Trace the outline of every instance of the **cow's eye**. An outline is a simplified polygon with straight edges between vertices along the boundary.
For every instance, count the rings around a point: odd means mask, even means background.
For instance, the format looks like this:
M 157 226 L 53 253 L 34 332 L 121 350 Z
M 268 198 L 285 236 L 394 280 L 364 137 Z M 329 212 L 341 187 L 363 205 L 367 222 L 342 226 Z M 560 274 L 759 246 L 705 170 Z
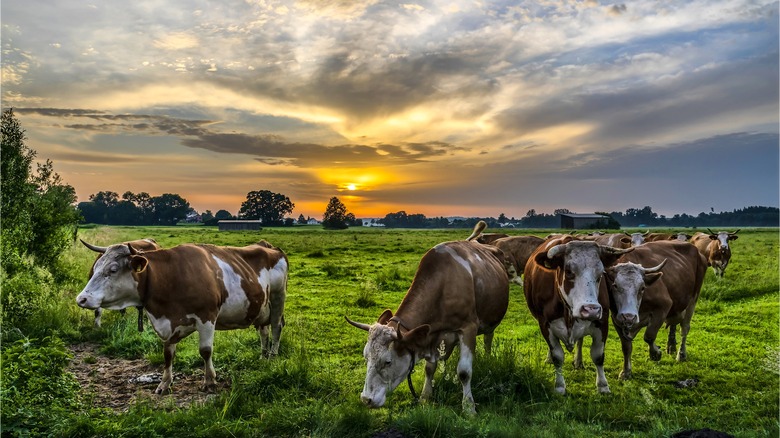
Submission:
M 109 272 L 112 274 L 117 273 L 119 269 L 118 264 L 114 264 L 116 263 L 109 265 Z
M 572 279 L 575 277 L 575 273 L 570 269 L 567 268 L 565 271 L 565 277 L 568 279 Z

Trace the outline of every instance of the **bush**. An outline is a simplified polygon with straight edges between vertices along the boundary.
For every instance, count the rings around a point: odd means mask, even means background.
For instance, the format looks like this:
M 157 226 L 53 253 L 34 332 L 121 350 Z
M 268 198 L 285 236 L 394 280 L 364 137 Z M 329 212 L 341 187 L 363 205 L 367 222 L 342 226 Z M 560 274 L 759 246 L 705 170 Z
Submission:
M 53 428 L 62 423 L 58 419 L 65 418 L 75 409 L 80 408 L 77 396 L 79 386 L 73 375 L 65 371 L 67 364 L 71 357 L 64 344 L 59 338 L 48 337 L 39 342 L 33 339 L 22 339 L 3 349 L 2 354 L 2 385 L 0 389 L 0 399 L 3 407 L 2 426 L 3 434 L 14 436 L 43 435 L 57 435 Z

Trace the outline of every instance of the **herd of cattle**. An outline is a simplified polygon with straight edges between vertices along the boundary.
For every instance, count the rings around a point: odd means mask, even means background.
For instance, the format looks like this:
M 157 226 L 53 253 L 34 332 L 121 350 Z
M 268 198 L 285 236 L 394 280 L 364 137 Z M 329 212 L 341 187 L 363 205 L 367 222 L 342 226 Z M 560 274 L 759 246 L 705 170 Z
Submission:
M 611 392 L 604 371 L 604 348 L 610 317 L 621 342 L 624 364 L 620 379 L 631 378 L 632 340 L 643 327 L 651 360 L 660 360 L 661 350 L 654 342 L 663 323 L 670 327 L 666 349 L 680 361 L 686 360 L 686 337 L 708 265 L 722 278 L 731 256 L 729 241 L 737 239 L 737 232 L 683 234 L 645 233 L 592 234 L 588 235 L 559 234 L 540 237 L 482 233 L 487 225 L 481 221 L 466 240 L 440 243 L 424 253 L 410 287 L 395 313 L 386 309 L 374 324 L 346 321 L 369 334 L 363 353 L 368 367 L 361 400 L 370 407 L 381 407 L 389 394 L 406 378 L 414 395 L 410 377 L 416 363 L 425 359 L 425 380 L 420 399 L 430 399 L 438 361 L 447 359 L 458 345 L 457 375 L 463 387 L 463 411 L 475 413 L 475 405 L 471 390 L 472 365 L 478 335 L 483 335 L 486 353 L 490 353 L 493 334 L 508 309 L 510 281 L 522 285 L 527 305 L 549 347 L 548 359 L 555 367 L 555 390 L 564 395 L 566 388 L 563 375 L 564 347 L 574 354 L 574 367 L 582 367 L 582 339 L 591 336 L 590 356 L 597 369 L 596 385 L 599 392 Z M 139 331 L 143 328 L 141 310 L 145 311 L 154 330 L 164 342 L 164 374 L 154 393 L 168 393 L 173 379 L 172 368 L 177 342 L 196 331 L 199 335 L 199 351 L 205 363 L 205 389 L 214 390 L 216 377 L 211 357 L 215 330 L 255 327 L 260 335 L 264 355 L 278 355 L 287 287 L 288 261 L 283 251 L 264 241 L 241 248 L 188 243 L 165 250 L 150 238 L 101 247 L 83 243 L 98 254 L 91 270 L 89 281 L 75 300 L 80 307 L 95 310 L 95 324 L 100 325 L 100 309 L 139 308 Z M 677 324 L 682 328 L 678 351 L 676 335 Z

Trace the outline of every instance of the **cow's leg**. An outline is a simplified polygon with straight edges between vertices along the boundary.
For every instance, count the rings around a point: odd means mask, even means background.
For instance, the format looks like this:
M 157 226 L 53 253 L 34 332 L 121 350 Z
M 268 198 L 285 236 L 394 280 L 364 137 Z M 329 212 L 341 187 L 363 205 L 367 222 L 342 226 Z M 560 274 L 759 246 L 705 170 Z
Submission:
M 573 364 L 574 369 L 584 369 L 584 367 L 582 359 L 582 355 L 583 339 L 579 339 L 576 344 L 576 347 L 574 355 Z
M 430 400 L 432 395 L 433 387 L 433 379 L 435 372 L 437 368 L 437 359 L 427 359 L 425 367 L 425 380 L 422 391 L 420 396 L 420 400 L 424 402 Z
M 487 355 L 490 355 L 492 350 L 493 332 L 491 331 L 492 332 L 487 332 L 483 334 L 483 338 L 485 350 Z
M 476 327 L 464 330 L 460 335 L 460 356 L 457 368 L 457 373 L 463 387 L 463 395 L 462 406 L 464 411 L 468 414 L 476 414 L 475 405 L 471 389 L 471 383 L 473 360 L 473 354 L 476 344 Z
M 677 351 L 676 330 L 677 324 L 669 324 L 668 327 L 669 330 L 667 344 L 667 353 L 671 355 L 675 355 Z
M 199 336 L 199 352 L 204 361 L 204 391 L 211 392 L 216 391 L 216 373 L 213 364 L 212 358 L 215 327 L 214 323 L 208 321 L 202 324 L 198 324 L 197 329 Z
M 101 326 L 101 324 L 102 308 L 98 308 L 94 310 L 94 326 L 98 328 L 102 327 Z
M 654 361 L 660 361 L 662 354 L 660 347 L 655 342 L 659 331 L 664 322 L 662 317 L 660 316 L 651 316 L 651 319 L 646 329 L 643 337 L 648 346 L 650 359 Z M 672 326 L 670 326 L 670 340 L 673 336 L 672 334 L 674 330 Z M 667 347 L 668 349 L 671 344 L 668 344 Z
M 622 332 L 622 328 L 616 327 L 621 343 L 621 347 L 624 360 L 624 364 L 623 369 L 619 375 L 619 379 L 624 380 L 630 379 L 632 376 L 632 369 L 631 358 L 633 346 L 633 340 L 626 337 Z
M 598 391 L 603 394 L 610 393 L 609 386 L 605 374 L 604 369 L 605 353 L 604 355 L 605 344 L 605 340 L 603 337 L 600 329 L 594 328 L 591 333 L 592 343 L 590 349 L 590 356 L 597 370 L 597 377 L 596 382 Z
M 261 339 L 261 351 L 264 357 L 269 357 L 271 353 L 270 339 L 269 335 L 270 331 L 270 327 L 267 325 L 262 326 L 257 326 L 257 332 Z
M 687 350 L 686 346 L 687 336 L 690 329 L 690 324 L 695 307 L 697 301 L 695 301 L 690 304 L 682 321 L 680 325 L 681 327 L 681 339 L 680 348 L 675 359 L 679 362 L 686 361 L 687 359 Z
M 555 391 L 563 396 L 566 391 L 566 386 L 562 371 L 562 368 L 564 360 L 564 351 L 557 339 L 555 339 L 550 345 L 549 354 L 550 352 L 550 358 L 554 366 L 555 372 Z
M 270 345 L 270 356 L 274 356 L 278 355 L 282 330 L 284 326 L 284 318 L 281 313 L 275 317 L 272 313 L 271 324 L 271 335 L 272 339 Z M 279 311 L 279 312 L 283 312 L 283 307 Z
M 170 391 L 170 386 L 173 380 L 172 367 L 175 355 L 177 339 L 172 341 L 170 339 L 165 341 L 164 346 L 164 362 L 165 362 L 163 374 L 161 382 L 155 390 L 155 394 L 168 394 Z

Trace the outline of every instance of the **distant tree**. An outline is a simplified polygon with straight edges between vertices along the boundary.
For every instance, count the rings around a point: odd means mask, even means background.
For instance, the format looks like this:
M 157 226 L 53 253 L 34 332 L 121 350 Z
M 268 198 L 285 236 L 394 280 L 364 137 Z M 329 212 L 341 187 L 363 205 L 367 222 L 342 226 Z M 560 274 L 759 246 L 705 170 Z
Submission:
M 160 225 L 175 225 L 179 222 L 185 219 L 190 208 L 189 203 L 183 198 L 177 194 L 166 193 L 158 197 L 152 198 L 156 223 Z
M 201 221 L 205 223 L 206 222 L 211 220 L 214 219 L 214 216 L 210 210 L 206 210 L 205 212 L 201 213 Z
M 508 222 L 509 221 L 507 217 L 506 217 L 504 213 L 500 213 L 499 217 L 498 218 L 498 222 L 503 224 Z
M 143 192 L 136 194 L 128 191 L 122 195 L 122 199 L 131 202 L 136 207 L 137 223 L 144 225 L 149 225 L 154 224 L 154 204 L 152 198 L 149 193 Z
M 232 214 L 226 210 L 223 209 L 218 211 L 217 212 L 214 216 L 215 219 L 220 220 L 228 220 L 234 217 L 233 216 Z
M 293 212 L 294 205 L 287 196 L 266 190 L 248 192 L 246 201 L 242 203 L 239 213 L 240 217 L 248 219 L 259 219 L 265 225 L 279 225 L 283 223 L 284 216 Z
M 613 218 L 610 213 L 602 212 L 595 212 L 595 214 L 603 215 L 607 217 L 606 222 L 600 221 L 596 223 L 597 227 L 595 228 L 604 228 L 614 230 L 618 230 L 621 228 L 621 224 Z
M 336 197 L 332 197 L 327 206 L 323 218 L 322 224 L 325 229 L 344 229 L 348 228 L 348 212 L 346 206 Z
M 303 214 L 300 214 L 298 218 L 297 223 L 302 225 L 307 223 L 307 219 L 305 218 Z

